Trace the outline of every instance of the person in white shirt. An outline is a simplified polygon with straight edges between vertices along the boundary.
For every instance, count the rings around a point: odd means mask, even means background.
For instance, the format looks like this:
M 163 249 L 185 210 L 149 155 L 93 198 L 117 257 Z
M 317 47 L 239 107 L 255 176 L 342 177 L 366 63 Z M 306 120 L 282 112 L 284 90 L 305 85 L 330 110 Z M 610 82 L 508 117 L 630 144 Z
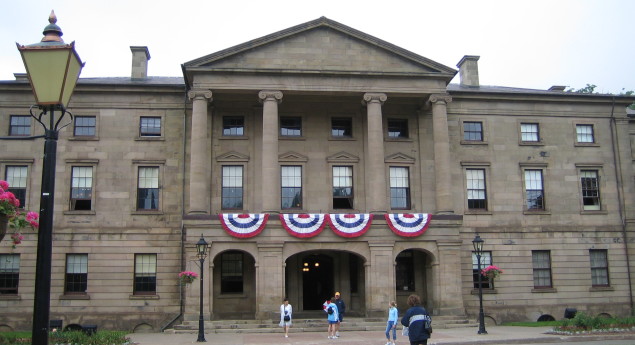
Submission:
M 285 334 L 285 338 L 288 338 L 289 327 L 290 328 L 292 324 L 292 307 L 289 303 L 288 298 L 284 298 L 283 303 L 280 307 L 280 321 L 279 326 L 284 328 Z

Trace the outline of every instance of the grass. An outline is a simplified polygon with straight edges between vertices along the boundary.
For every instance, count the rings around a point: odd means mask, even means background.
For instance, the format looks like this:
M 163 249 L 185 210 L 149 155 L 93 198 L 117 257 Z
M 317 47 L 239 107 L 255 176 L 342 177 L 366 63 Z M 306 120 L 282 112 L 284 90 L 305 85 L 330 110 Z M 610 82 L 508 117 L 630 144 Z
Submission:
M 129 344 L 130 340 L 125 336 L 128 332 L 120 331 L 102 331 L 97 332 L 93 335 L 88 335 L 83 332 L 79 331 L 53 332 L 49 333 L 49 342 L 53 344 L 94 345 L 120 345 Z M 0 345 L 24 345 L 31 344 L 31 332 L 0 332 Z
M 531 322 L 511 322 L 502 324 L 506 326 L 541 327 L 545 326 L 549 327 L 553 327 L 554 332 L 565 334 L 571 334 L 583 332 L 612 332 L 629 331 L 635 329 L 635 317 L 613 318 L 602 316 L 589 316 L 579 311 L 574 318 L 557 321 Z

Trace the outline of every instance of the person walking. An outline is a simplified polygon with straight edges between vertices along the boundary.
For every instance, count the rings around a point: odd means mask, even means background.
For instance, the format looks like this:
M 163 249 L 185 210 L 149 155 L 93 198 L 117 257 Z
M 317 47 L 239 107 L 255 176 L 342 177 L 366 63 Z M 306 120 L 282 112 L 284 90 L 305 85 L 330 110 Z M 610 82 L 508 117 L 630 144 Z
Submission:
M 336 326 L 338 323 L 338 315 L 339 315 L 337 307 L 338 306 L 334 303 L 336 298 L 332 297 L 330 302 L 325 309 L 327 314 L 328 328 L 328 339 L 336 339 Z
M 284 298 L 283 303 L 280 307 L 280 321 L 279 326 L 284 328 L 285 336 L 285 338 L 288 338 L 288 335 L 289 329 L 292 325 L 292 307 L 289 303 L 288 298 Z
M 408 327 L 408 336 L 411 345 L 427 345 L 427 341 L 430 337 L 431 329 L 426 329 L 426 324 L 432 321 L 426 309 L 421 306 L 421 300 L 419 296 L 414 294 L 409 296 L 407 302 L 410 307 L 406 312 L 401 321 L 401 323 L 404 327 Z
M 335 304 L 337 305 L 339 314 L 338 315 L 338 322 L 336 326 L 336 333 L 335 335 L 338 339 L 340 335 L 339 331 L 341 324 L 342 323 L 344 319 L 344 315 L 346 307 L 344 300 L 340 297 L 340 292 L 336 292 L 335 295 Z
M 398 319 L 398 311 L 396 302 L 392 301 L 389 306 L 388 317 L 386 329 L 385 333 L 387 341 L 386 345 L 396 345 L 396 330 Z M 390 331 L 392 330 L 393 342 L 390 341 Z

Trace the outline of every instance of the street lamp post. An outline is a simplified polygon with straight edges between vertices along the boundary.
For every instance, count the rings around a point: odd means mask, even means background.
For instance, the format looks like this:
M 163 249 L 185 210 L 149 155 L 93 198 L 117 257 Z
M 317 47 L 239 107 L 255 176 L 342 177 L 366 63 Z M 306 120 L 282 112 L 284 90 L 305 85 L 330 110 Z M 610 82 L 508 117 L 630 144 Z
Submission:
M 65 109 L 69 101 L 84 63 L 82 63 L 74 48 L 74 42 L 66 45 L 61 38 L 63 32 L 56 24 L 57 18 L 52 10 L 49 19 L 49 23 L 43 31 L 44 37 L 41 42 L 25 46 L 16 43 L 22 57 L 40 113 L 35 115 L 32 106 L 30 111 L 31 115 L 44 129 L 45 133 L 44 156 L 42 170 L 42 178 L 40 208 L 40 223 L 38 235 L 33 314 L 32 337 L 32 344 L 43 345 L 48 344 L 48 335 L 50 307 L 52 241 L 54 206 L 55 174 L 57 143 L 60 130 L 72 122 L 72 115 Z M 68 122 L 62 123 L 67 114 L 69 118 Z M 59 113 L 56 119 L 55 111 Z
M 204 331 L 203 301 L 204 272 L 204 262 L 207 255 L 208 244 L 205 240 L 201 234 L 200 240 L 196 244 L 197 256 L 200 262 L 200 285 L 199 308 L 199 318 L 198 337 L 197 342 L 206 342 Z
M 474 250 L 477 257 L 478 286 L 479 294 L 479 325 L 478 334 L 487 334 L 485 327 L 483 304 L 482 282 L 481 265 L 481 259 L 483 252 L 483 248 L 484 240 L 477 234 L 473 241 L 472 240 Z

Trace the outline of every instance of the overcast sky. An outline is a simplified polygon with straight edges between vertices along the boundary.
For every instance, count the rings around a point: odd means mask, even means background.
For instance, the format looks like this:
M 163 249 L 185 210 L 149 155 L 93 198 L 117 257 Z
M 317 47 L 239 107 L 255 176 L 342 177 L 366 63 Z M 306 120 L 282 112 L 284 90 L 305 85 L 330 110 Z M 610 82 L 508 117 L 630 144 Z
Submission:
M 54 9 L 66 42 L 76 41 L 76 49 L 86 65 L 81 77 L 130 76 L 131 60 L 130 46 L 148 46 L 151 57 L 148 74 L 152 76 L 182 76 L 180 64 L 274 32 L 324 16 L 455 69 L 463 55 L 479 55 L 480 84 L 542 89 L 558 84 L 580 89 L 588 83 L 598 85 L 597 92 L 614 93 L 635 89 L 635 0 L 508 0 L 504 1 L 452 0 L 368 0 L 364 1 L 332 0 L 249 1 L 245 0 L 3 0 L 0 24 L 0 80 L 14 80 L 13 73 L 24 73 L 24 68 L 14 42 L 29 44 L 40 41 L 50 10 Z M 452 82 L 458 84 L 458 75 Z

